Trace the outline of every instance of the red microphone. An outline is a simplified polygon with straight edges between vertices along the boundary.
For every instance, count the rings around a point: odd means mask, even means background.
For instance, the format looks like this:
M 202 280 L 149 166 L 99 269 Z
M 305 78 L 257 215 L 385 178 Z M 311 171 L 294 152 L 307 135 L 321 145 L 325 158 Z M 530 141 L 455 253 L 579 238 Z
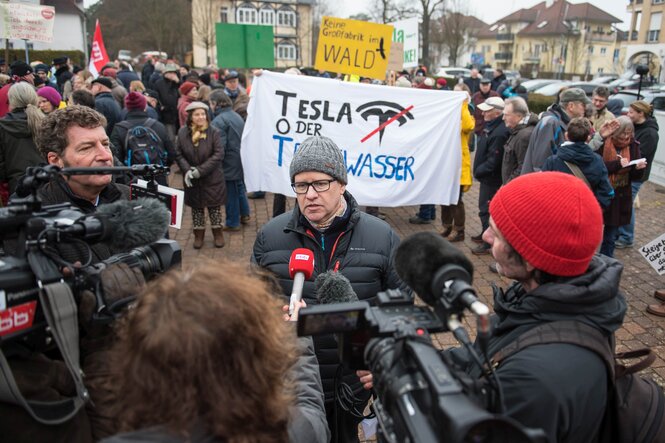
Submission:
M 289 263 L 289 271 L 290 277 L 294 280 L 292 292 L 290 297 L 289 312 L 292 316 L 296 303 L 300 301 L 302 297 L 303 286 L 305 280 L 311 278 L 314 268 L 314 255 L 311 250 L 304 248 L 298 248 L 292 252 Z

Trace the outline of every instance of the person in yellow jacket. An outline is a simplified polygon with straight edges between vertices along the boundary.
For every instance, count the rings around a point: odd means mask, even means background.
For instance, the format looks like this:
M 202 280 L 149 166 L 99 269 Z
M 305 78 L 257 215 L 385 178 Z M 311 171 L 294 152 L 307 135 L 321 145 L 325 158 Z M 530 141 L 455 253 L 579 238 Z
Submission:
M 445 237 L 451 242 L 459 242 L 464 240 L 465 236 L 465 209 L 462 197 L 464 192 L 467 192 L 471 188 L 472 182 L 471 163 L 469 145 L 469 138 L 475 127 L 475 121 L 468 108 L 469 101 L 467 98 L 463 103 L 461 111 L 461 144 L 462 156 L 459 201 L 454 205 L 441 205 L 441 217 L 443 228 L 441 235 Z M 469 95 L 469 88 L 464 84 L 457 84 L 454 88 L 455 91 L 466 91 Z

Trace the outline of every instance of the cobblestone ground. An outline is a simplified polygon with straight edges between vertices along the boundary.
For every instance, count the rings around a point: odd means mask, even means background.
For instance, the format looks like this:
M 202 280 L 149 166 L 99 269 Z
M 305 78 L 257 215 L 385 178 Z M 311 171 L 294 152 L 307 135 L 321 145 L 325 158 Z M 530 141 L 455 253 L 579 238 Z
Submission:
M 658 356 L 654 364 L 647 371 L 660 385 L 665 387 L 665 319 L 645 313 L 647 305 L 657 303 L 653 295 L 655 289 L 665 289 L 665 276 L 659 276 L 640 254 L 637 248 L 616 250 L 616 258 L 622 261 L 625 265 L 621 286 L 627 298 L 629 306 L 624 325 L 616 334 L 618 351 L 630 350 L 646 346 L 653 348 Z M 193 249 L 193 237 L 190 212 L 186 210 L 181 231 L 171 230 L 171 237 L 179 241 L 183 249 L 184 266 L 189 266 L 199 257 L 248 262 L 257 231 L 263 225 L 272 217 L 272 194 L 266 194 L 266 198 L 250 200 L 252 221 L 239 232 L 225 233 L 226 246 L 220 250 L 213 247 L 211 231 L 207 229 L 204 247 L 198 251 Z M 474 185 L 464 196 L 467 214 L 466 242 L 456 244 L 471 260 L 475 268 L 474 286 L 482 300 L 492 306 L 491 285 L 507 286 L 510 282 L 489 271 L 488 265 L 493 261 L 490 255 L 475 256 L 469 252 L 474 245 L 469 238 L 480 232 L 480 222 L 477 216 L 478 184 Z M 665 232 L 665 188 L 649 182 L 642 186 L 639 194 L 640 206 L 636 213 L 636 227 L 635 246 L 642 246 Z M 386 215 L 386 220 L 402 238 L 419 231 L 440 230 L 440 221 L 430 225 L 414 225 L 408 223 L 408 218 L 416 213 L 417 207 L 380 208 Z M 451 334 L 447 333 L 434 336 L 435 346 L 443 348 L 457 345 Z M 182 175 L 175 174 L 170 178 L 176 187 L 182 187 Z M 287 199 L 287 211 L 295 204 L 295 199 Z M 475 329 L 474 325 L 466 322 L 472 335 Z

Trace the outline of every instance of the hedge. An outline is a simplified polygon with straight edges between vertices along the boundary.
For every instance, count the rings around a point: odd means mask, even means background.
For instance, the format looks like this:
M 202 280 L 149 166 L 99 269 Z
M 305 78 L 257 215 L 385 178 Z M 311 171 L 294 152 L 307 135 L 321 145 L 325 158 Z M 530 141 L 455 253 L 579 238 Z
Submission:
M 85 68 L 85 56 L 82 51 L 74 50 L 28 50 L 30 62 L 37 61 L 41 61 L 46 64 L 50 65 L 55 58 L 63 56 L 70 57 L 71 63 Z M 17 60 L 25 60 L 25 49 L 9 49 L 9 60 L 6 61 L 7 65 L 11 65 L 11 63 Z M 5 51 L 0 48 L 0 58 L 5 58 Z
M 530 112 L 538 114 L 544 111 L 546 111 L 549 106 L 553 104 L 555 100 L 555 96 L 547 96 L 539 94 L 530 93 L 528 96 L 528 107 Z

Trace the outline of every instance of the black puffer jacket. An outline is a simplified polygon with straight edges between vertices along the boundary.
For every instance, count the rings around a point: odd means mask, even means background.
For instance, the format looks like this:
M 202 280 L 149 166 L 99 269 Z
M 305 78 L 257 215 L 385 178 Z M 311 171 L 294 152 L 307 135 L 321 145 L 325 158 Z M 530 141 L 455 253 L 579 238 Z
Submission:
M 504 147 L 508 139 L 510 133 L 501 117 L 495 119 L 486 123 L 481 136 L 478 140 L 477 149 L 473 166 L 473 176 L 480 182 L 487 185 L 500 187 L 502 183 L 502 164 L 504 152 Z
M 314 252 L 315 260 L 315 268 L 312 276 L 304 285 L 303 298 L 309 306 L 317 304 L 314 281 L 319 274 L 336 267 L 339 261 L 338 271 L 349 279 L 355 292 L 360 300 L 372 302 L 378 292 L 391 288 L 406 288 L 395 271 L 393 266 L 394 254 L 400 242 L 399 238 L 389 225 L 377 218 L 361 212 L 352 196 L 348 192 L 344 194 L 350 211 L 350 218 L 334 245 L 324 251 L 319 242 L 308 227 L 297 206 L 291 213 L 285 213 L 271 220 L 259 231 L 253 249 L 252 262 L 276 275 L 286 297 L 291 293 L 293 281 L 289 276 L 288 264 L 292 251 L 297 248 L 308 248 Z M 327 405 L 332 404 L 335 373 L 339 364 L 337 353 L 337 343 L 332 335 L 314 337 L 317 356 Z M 358 394 L 364 394 L 358 378 L 353 371 L 344 371 L 344 380 Z
M 607 377 L 605 365 L 600 357 L 592 351 L 572 344 L 552 343 L 531 346 L 507 358 L 496 370 L 501 381 L 507 415 L 528 427 L 541 428 L 546 432 L 549 443 L 583 443 L 596 442 L 607 399 Z M 627 305 L 624 297 L 618 289 L 623 266 L 619 261 L 597 254 L 592 260 L 588 270 L 583 275 L 545 284 L 527 293 L 519 282 L 504 291 L 495 288 L 494 301 L 495 312 L 493 337 L 489 340 L 489 356 L 493 355 L 533 327 L 549 322 L 567 320 L 579 321 L 596 328 L 609 337 L 622 325 Z M 469 359 L 466 350 L 459 348 L 448 352 L 472 374 L 477 377 L 479 372 Z
M 648 117 L 644 123 L 634 125 L 635 131 L 635 138 L 639 143 L 639 147 L 642 157 L 646 158 L 647 166 L 643 171 L 643 175 L 640 181 L 648 181 L 653 161 L 658 144 L 659 138 L 659 127 L 657 121 L 652 117 Z
M 35 145 L 32 134 L 28 125 L 26 115 L 23 109 L 18 109 L 7 114 L 5 118 L 0 119 L 0 181 L 6 180 L 9 184 L 9 191 L 10 195 L 15 192 L 18 179 L 25 173 L 25 169 L 30 166 L 35 166 L 45 162 Z

